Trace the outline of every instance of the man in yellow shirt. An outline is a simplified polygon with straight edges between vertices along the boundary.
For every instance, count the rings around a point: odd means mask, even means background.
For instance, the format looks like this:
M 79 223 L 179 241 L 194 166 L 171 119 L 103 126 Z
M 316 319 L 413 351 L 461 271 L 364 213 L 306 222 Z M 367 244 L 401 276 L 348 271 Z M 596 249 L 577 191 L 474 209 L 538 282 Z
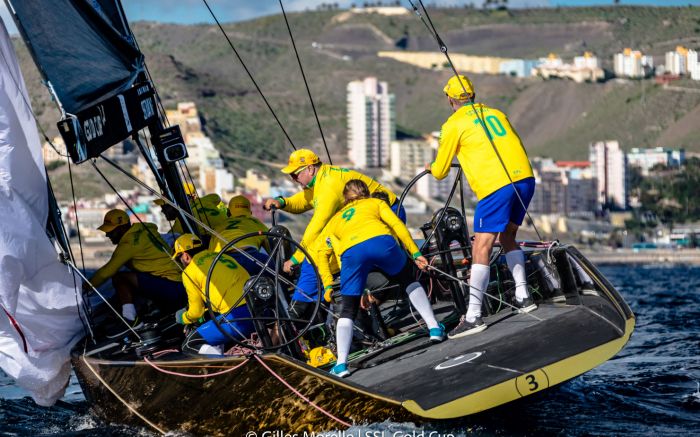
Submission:
M 214 193 L 206 195 L 200 198 L 197 194 L 195 187 L 190 183 L 185 183 L 183 187 L 186 195 L 190 198 L 189 202 L 193 216 L 202 223 L 213 229 L 217 228 L 228 218 L 226 206 L 222 201 L 220 196 Z M 162 212 L 167 220 L 174 221 L 171 229 L 170 234 L 174 236 L 173 241 L 180 235 L 186 232 L 180 220 L 176 209 L 161 199 L 157 199 L 153 202 L 161 208 Z M 198 231 L 205 239 L 209 237 L 209 232 L 205 230 L 202 226 L 197 224 Z
M 354 179 L 362 180 L 368 187 L 371 193 L 384 192 L 389 196 L 392 211 L 405 223 L 406 218 L 405 209 L 398 209 L 398 200 L 396 195 L 373 179 L 356 171 L 336 166 L 322 164 L 321 160 L 313 151 L 306 149 L 298 149 L 290 155 L 288 165 L 282 169 L 283 173 L 288 174 L 297 183 L 303 187 L 302 191 L 290 197 L 280 197 L 266 200 L 264 207 L 269 210 L 272 206 L 294 214 L 298 214 L 314 209 L 314 213 L 303 235 L 300 245 L 307 251 L 318 237 L 328 221 L 344 204 L 343 190 L 347 182 Z M 290 272 L 293 265 L 302 264 L 299 282 L 315 283 L 315 277 L 311 265 L 304 258 L 301 251 L 297 250 L 290 259 L 284 263 L 284 270 Z M 309 294 L 315 296 L 318 290 L 304 290 Z
M 182 306 L 187 299 L 181 280 L 180 268 L 170 259 L 170 248 L 160 236 L 156 225 L 151 223 L 139 223 L 131 224 L 129 217 L 125 211 L 120 209 L 114 209 L 107 212 L 101 226 L 97 229 L 106 233 L 106 235 L 116 247 L 109 261 L 94 273 L 90 280 L 92 286 L 98 287 L 111 278 L 118 298 L 122 307 L 122 316 L 133 325 L 138 325 L 136 309 L 134 305 L 134 294 L 137 292 L 145 297 L 152 299 L 162 311 L 174 311 Z M 129 267 L 131 271 L 118 271 L 124 266 Z M 86 283 L 82 287 L 89 289 L 90 285 Z
M 332 278 L 329 262 L 335 254 L 341 256 L 341 288 L 342 304 L 340 314 L 336 327 L 337 353 L 337 365 L 331 370 L 331 374 L 343 377 L 348 376 L 347 361 L 352 339 L 353 321 L 357 315 L 369 272 L 378 269 L 405 290 L 411 302 L 428 326 L 430 339 L 437 342 L 444 340 L 444 329 L 436 320 L 429 300 L 422 286 L 416 279 L 413 263 L 423 270 L 429 264 L 419 250 L 406 227 L 381 199 L 371 198 L 368 188 L 362 180 L 350 180 L 344 188 L 345 206 L 332 218 L 322 232 L 329 237 L 327 247 L 318 257 L 318 265 L 326 294 L 330 291 Z M 413 262 L 409 261 L 406 251 L 410 252 Z M 405 250 L 396 241 L 394 234 L 403 245 Z
M 515 280 L 516 288 L 516 305 L 522 313 L 537 309 L 527 291 L 524 255 L 516 242 L 516 233 L 523 220 L 535 188 L 535 181 L 528 157 L 519 137 L 502 111 L 474 102 L 475 95 L 472 83 L 467 77 L 461 75 L 452 77 L 443 89 L 453 113 L 442 126 L 437 156 L 434 162 L 425 166 L 439 180 L 447 176 L 454 157 L 456 156 L 468 181 L 478 200 L 474 215 L 473 230 L 475 234 L 472 250 L 473 260 L 471 269 L 469 306 L 459 325 L 448 335 L 451 339 L 483 331 L 486 327 L 481 317 L 481 303 L 490 278 L 489 257 L 497 236 L 506 254 L 506 260 Z
M 233 196 L 229 202 L 228 209 L 229 218 L 221 223 L 215 230 L 224 240 L 212 236 L 208 249 L 218 253 L 227 243 L 247 234 L 255 232 L 265 232 L 269 229 L 258 219 L 252 215 L 250 200 L 243 195 Z M 244 239 L 236 243 L 235 247 L 229 247 L 227 253 L 252 276 L 260 272 L 262 266 L 254 261 L 250 257 L 264 264 L 269 257 L 260 250 L 265 249 L 266 253 L 270 252 L 268 240 L 263 234 Z
M 243 296 L 244 285 L 250 276 L 234 259 L 223 253 L 213 271 L 209 286 L 209 299 L 221 325 L 231 336 L 237 336 L 242 339 L 247 338 L 255 329 L 251 320 L 236 320 L 242 318 L 250 318 L 251 316 Z M 206 281 L 208 273 L 217 254 L 206 249 L 201 240 L 193 234 L 184 234 L 176 240 L 173 258 L 179 261 L 185 268 L 182 274 L 182 280 L 187 294 L 188 308 L 177 311 L 176 322 L 185 325 L 196 323 L 203 317 L 206 310 Z M 220 331 L 215 322 L 211 320 L 199 326 L 183 343 L 183 351 L 198 353 L 215 352 L 203 345 L 216 346 L 222 345 L 230 341 L 229 337 Z

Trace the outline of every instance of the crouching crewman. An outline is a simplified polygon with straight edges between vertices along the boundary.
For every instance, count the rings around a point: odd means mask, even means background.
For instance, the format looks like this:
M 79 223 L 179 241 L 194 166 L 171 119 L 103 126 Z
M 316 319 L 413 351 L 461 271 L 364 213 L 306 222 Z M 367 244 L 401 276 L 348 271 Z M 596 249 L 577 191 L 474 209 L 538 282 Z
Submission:
M 242 340 L 250 336 L 255 330 L 245 299 L 241 299 L 245 284 L 250 276 L 234 259 L 222 253 L 212 273 L 209 285 L 209 298 L 212 309 L 217 315 L 217 321 L 228 334 Z M 185 268 L 182 274 L 182 280 L 186 290 L 188 299 L 188 308 L 179 310 L 176 314 L 177 323 L 188 325 L 202 321 L 206 308 L 206 282 L 208 273 L 217 254 L 205 248 L 199 238 L 192 234 L 184 234 L 175 241 L 173 259 L 178 260 Z M 216 321 L 211 320 L 203 323 L 187 337 L 182 347 L 183 352 L 210 354 L 222 354 L 224 349 L 220 346 L 232 340 L 216 326 Z M 236 320 L 243 318 L 249 320 Z

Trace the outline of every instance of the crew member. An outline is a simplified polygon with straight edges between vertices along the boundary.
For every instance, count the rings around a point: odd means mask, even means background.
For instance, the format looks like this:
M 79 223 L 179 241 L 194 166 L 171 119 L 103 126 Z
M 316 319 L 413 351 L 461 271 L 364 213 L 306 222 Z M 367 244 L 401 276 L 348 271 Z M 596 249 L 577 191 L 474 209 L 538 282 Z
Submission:
M 213 270 L 209 285 L 209 299 L 212 311 L 218 314 L 217 320 L 221 326 L 229 335 L 242 339 L 247 338 L 255 329 L 251 320 L 236 320 L 242 318 L 250 318 L 251 316 L 243 296 L 244 283 L 251 277 L 234 259 L 223 253 Z M 175 243 L 175 252 L 172 258 L 179 261 L 185 268 L 182 274 L 182 281 L 186 290 L 188 307 L 176 312 L 176 323 L 187 325 L 201 321 L 206 309 L 206 281 L 208 273 L 217 254 L 205 248 L 201 240 L 193 234 L 182 234 Z M 220 349 L 213 350 L 211 346 L 215 347 L 229 342 L 230 338 L 220 330 L 215 321 L 209 320 L 201 325 L 189 335 L 183 344 L 183 351 L 195 353 L 222 353 Z
M 300 245 L 307 251 L 328 221 L 343 206 L 343 188 L 349 180 L 358 179 L 363 181 L 369 188 L 370 192 L 383 191 L 388 194 L 393 211 L 405 222 L 406 216 L 402 206 L 399 211 L 397 197 L 393 193 L 371 178 L 356 171 L 320 163 L 320 159 L 313 151 L 306 149 L 298 149 L 290 155 L 288 165 L 282 169 L 282 173 L 289 174 L 292 179 L 303 187 L 302 191 L 288 198 L 280 197 L 266 200 L 264 207 L 269 210 L 273 206 L 288 212 L 298 214 L 314 208 L 314 213 L 303 235 Z M 284 271 L 290 272 L 292 265 L 300 264 L 303 260 L 303 253 L 298 249 L 289 260 L 284 263 Z
M 184 183 L 183 188 L 189 200 L 189 205 L 193 215 L 197 220 L 197 230 L 204 239 L 208 239 L 210 234 L 202 225 L 203 224 L 213 229 L 221 226 L 224 221 L 228 218 L 228 212 L 226 206 L 222 201 L 220 196 L 214 193 L 199 197 L 193 184 L 189 183 Z M 167 220 L 174 222 L 170 233 L 178 236 L 186 232 L 180 220 L 177 209 L 167 203 L 162 199 L 157 199 L 153 202 L 160 207 Z
M 90 280 L 90 284 L 86 283 L 83 286 L 87 291 L 91 286 L 98 287 L 111 278 L 119 301 L 122 306 L 122 316 L 133 326 L 138 325 L 137 313 L 134 303 L 134 294 L 137 293 L 153 300 L 160 310 L 174 312 L 186 302 L 186 295 L 181 279 L 180 269 L 170 258 L 171 249 L 160 236 L 156 224 L 139 222 L 131 225 L 129 217 L 125 211 L 120 209 L 114 209 L 107 212 L 101 225 L 98 230 L 103 231 L 116 247 L 109 261 L 94 273 Z M 118 271 L 124 266 L 129 267 L 131 271 Z
M 453 158 L 456 156 L 467 179 L 478 200 L 474 215 L 473 231 L 475 235 L 472 249 L 473 261 L 471 269 L 469 306 L 467 313 L 463 315 L 458 326 L 448 334 L 448 338 L 456 338 L 482 331 L 487 328 L 481 317 L 481 306 L 484 292 L 488 285 L 490 276 L 489 259 L 494 242 L 500 233 L 499 241 L 505 252 L 508 266 L 513 275 L 516 284 L 515 305 L 522 312 L 528 312 L 537 308 L 527 291 L 527 285 L 524 254 L 516 243 L 516 233 L 523 220 L 535 188 L 535 181 L 528 157 L 519 137 L 503 112 L 480 103 L 474 103 L 475 94 L 472 83 L 466 76 L 452 76 L 443 89 L 453 113 L 442 126 L 438 151 L 435 161 L 425 167 L 438 179 L 443 179 L 448 175 Z
M 229 218 L 221 223 L 215 230 L 224 240 L 213 236 L 209 245 L 209 251 L 218 252 L 228 243 L 246 234 L 256 232 L 267 232 L 268 228 L 258 219 L 252 215 L 250 201 L 243 195 L 234 196 L 229 202 L 228 209 Z M 270 251 L 268 239 L 263 235 L 258 235 L 241 240 L 227 250 L 227 254 L 233 258 L 251 275 L 256 275 L 263 267 L 254 260 L 265 264 L 269 257 L 260 250 L 264 249 L 269 255 Z
M 370 198 L 370 192 L 366 184 L 360 180 L 350 180 L 345 186 L 343 193 L 346 205 L 333 216 L 323 232 L 329 236 L 329 243 L 324 253 L 318 256 L 318 265 L 326 294 L 330 293 L 332 279 L 329 262 L 335 251 L 341 258 L 341 286 L 342 306 L 336 328 L 336 333 L 338 360 L 331 373 L 341 377 L 348 376 L 347 361 L 353 334 L 353 321 L 356 317 L 369 272 L 376 269 L 382 272 L 405 289 L 411 302 L 428 326 L 431 341 L 440 341 L 444 340 L 444 330 L 436 320 L 430 303 L 422 286 L 415 279 L 415 271 L 405 252 L 392 235 L 392 231 L 411 254 L 416 266 L 424 270 L 429 264 L 412 239 L 408 230 L 382 199 Z

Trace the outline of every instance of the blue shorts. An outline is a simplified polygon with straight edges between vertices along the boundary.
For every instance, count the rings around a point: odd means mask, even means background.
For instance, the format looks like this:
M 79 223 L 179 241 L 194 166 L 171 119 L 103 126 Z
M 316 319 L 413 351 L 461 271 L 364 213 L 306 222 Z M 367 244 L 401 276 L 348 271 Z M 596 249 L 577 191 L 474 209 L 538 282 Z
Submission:
M 247 256 L 237 250 L 234 249 L 226 253 L 233 258 L 237 263 L 247 271 L 250 276 L 257 275 L 262 270 L 262 266 L 258 264 Z M 253 248 L 246 249 L 241 249 L 251 256 L 263 264 L 267 262 L 269 258 L 268 256 Z M 274 264 L 268 266 L 274 270 Z
M 481 233 L 496 233 L 505 231 L 508 224 L 513 223 L 519 226 L 522 224 L 527 209 L 533 196 L 535 188 L 535 178 L 527 178 L 516 182 L 512 185 L 509 184 L 492 193 L 479 201 L 476 206 L 474 216 L 473 231 Z M 521 203 L 512 186 L 514 185 L 524 204 Z
M 318 284 L 316 275 L 312 265 L 305 258 L 301 264 L 300 276 L 297 282 L 293 296 L 291 300 L 305 302 L 312 302 L 316 300 L 318 293 Z
M 170 312 L 174 312 L 187 305 L 187 294 L 182 282 L 173 281 L 147 273 L 141 272 L 137 272 L 137 278 L 139 290 L 144 297 L 153 300 L 157 307 L 163 311 Z
M 373 270 L 380 270 L 388 276 L 394 276 L 401 272 L 408 261 L 406 253 L 391 235 L 381 235 L 362 242 L 346 250 L 341 256 L 341 295 L 360 296 L 364 290 L 369 272 Z
M 402 204 L 400 209 L 397 208 L 399 203 L 398 197 L 392 206 L 391 205 L 391 210 L 398 216 L 401 221 L 405 224 L 407 219 L 405 210 Z
M 247 338 L 255 331 L 254 323 L 250 320 L 236 321 L 237 318 L 250 318 L 251 316 L 247 305 L 242 305 L 233 309 L 225 318 L 221 315 L 217 316 L 217 320 L 219 320 L 223 329 L 231 335 L 240 340 Z M 213 320 L 209 320 L 197 328 L 197 332 L 204 338 L 207 343 L 214 346 L 230 342 L 230 338 L 222 332 Z

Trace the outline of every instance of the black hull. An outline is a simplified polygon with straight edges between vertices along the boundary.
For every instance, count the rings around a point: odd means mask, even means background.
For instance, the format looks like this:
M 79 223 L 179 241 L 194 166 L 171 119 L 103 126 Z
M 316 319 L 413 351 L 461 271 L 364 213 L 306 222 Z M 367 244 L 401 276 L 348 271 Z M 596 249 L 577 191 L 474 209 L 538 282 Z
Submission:
M 374 351 L 367 351 L 349 361 L 353 374 L 347 379 L 337 378 L 285 355 L 269 354 L 257 356 L 274 372 L 324 410 L 348 423 L 381 422 L 387 420 L 420 422 L 466 416 L 522 398 L 578 376 L 610 359 L 624 347 L 634 330 L 635 317 L 618 293 L 589 263 L 582 259 L 582 265 L 596 282 L 598 292 L 571 292 L 562 303 L 543 302 L 536 311 L 524 315 L 504 309 L 485 319 L 489 328 L 478 334 L 432 345 L 417 329 L 405 341 Z M 190 378 L 168 374 L 133 356 L 119 358 L 118 345 L 103 347 L 84 354 L 82 348 L 74 353 L 73 364 L 85 394 L 99 416 L 109 421 L 151 427 L 162 432 L 181 430 L 200 435 L 239 435 L 251 430 L 281 430 L 293 432 L 341 429 L 345 427 L 308 404 L 277 379 L 255 358 L 233 357 L 192 357 L 173 352 L 151 362 L 162 370 L 195 375 L 211 374 L 242 365 L 227 373 L 205 378 Z

